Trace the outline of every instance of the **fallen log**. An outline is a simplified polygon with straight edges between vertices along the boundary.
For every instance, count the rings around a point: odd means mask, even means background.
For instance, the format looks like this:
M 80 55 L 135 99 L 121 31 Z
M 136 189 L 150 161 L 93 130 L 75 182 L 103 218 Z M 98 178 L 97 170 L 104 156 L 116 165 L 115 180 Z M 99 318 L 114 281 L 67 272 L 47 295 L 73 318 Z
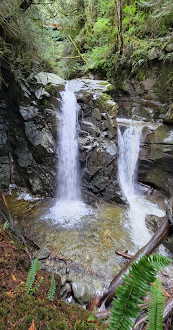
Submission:
M 166 303 L 164 309 L 163 318 L 163 320 L 165 323 L 168 318 L 168 317 L 172 315 L 173 311 L 173 296 L 169 298 Z M 136 321 L 135 326 L 134 324 L 133 330 L 138 330 L 139 326 L 143 325 L 142 324 L 147 322 L 147 318 L 146 314 L 144 314 L 140 316 Z
M 163 317 L 164 322 L 167 320 L 170 315 L 172 315 L 173 311 L 173 296 L 171 296 L 167 301 L 165 305 Z
M 138 251 L 132 258 L 122 269 L 112 280 L 108 288 L 103 294 L 102 296 L 97 297 L 92 301 L 88 307 L 89 310 L 93 310 L 96 307 L 101 307 L 104 303 L 106 308 L 109 306 L 113 299 L 115 295 L 115 291 L 118 286 L 123 283 L 123 276 L 129 274 L 129 270 L 132 262 L 139 260 L 143 255 L 149 256 L 162 242 L 168 234 L 171 222 L 170 221 L 168 217 L 167 216 L 158 229 L 147 244 Z

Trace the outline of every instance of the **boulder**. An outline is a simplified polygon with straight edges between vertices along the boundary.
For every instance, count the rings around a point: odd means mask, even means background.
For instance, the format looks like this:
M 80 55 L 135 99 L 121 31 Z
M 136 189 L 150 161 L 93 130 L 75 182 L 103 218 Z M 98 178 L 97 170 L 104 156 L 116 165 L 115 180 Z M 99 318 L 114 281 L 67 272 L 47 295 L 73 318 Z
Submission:
M 63 85 L 64 86 L 66 82 L 65 81 L 64 79 L 53 73 L 45 72 L 39 72 L 39 73 L 33 76 L 33 77 L 39 85 L 40 84 L 41 84 L 45 86 L 48 84 L 51 84 L 55 86 Z

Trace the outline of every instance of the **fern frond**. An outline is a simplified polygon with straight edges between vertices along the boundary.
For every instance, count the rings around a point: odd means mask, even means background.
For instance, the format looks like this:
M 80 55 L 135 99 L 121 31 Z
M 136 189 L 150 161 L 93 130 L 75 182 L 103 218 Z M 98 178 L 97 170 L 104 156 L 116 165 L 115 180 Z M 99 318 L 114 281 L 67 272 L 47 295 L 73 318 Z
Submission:
M 31 296 L 33 294 L 39 289 L 40 285 L 43 281 L 43 277 L 40 277 L 37 284 L 30 290 L 30 291 Z
M 39 265 L 38 258 L 35 258 L 32 263 L 30 269 L 28 273 L 28 275 L 26 283 L 26 293 L 29 294 L 31 290 L 35 280 L 35 277 L 39 269 Z
M 114 298 L 109 321 L 109 330 L 128 330 L 132 328 L 133 323 L 131 319 L 136 317 L 139 310 L 138 304 L 142 302 L 141 298 L 150 290 L 150 283 L 153 283 L 155 280 L 157 272 L 158 271 L 165 267 L 170 263 L 170 259 L 166 257 L 158 255 L 148 256 L 150 257 L 143 256 L 138 262 L 132 263 L 131 268 L 129 272 L 129 276 L 125 275 L 123 281 L 125 283 L 117 288 L 116 293 L 117 298 Z
M 54 274 L 52 274 L 51 282 L 49 290 L 47 296 L 48 300 L 53 301 L 56 289 L 55 278 L 54 279 Z
M 5 222 L 3 225 L 3 231 L 4 231 L 9 228 L 9 223 L 10 222 L 6 221 Z
M 157 278 L 156 280 L 151 287 L 151 300 L 148 309 L 148 330 L 162 330 L 163 328 L 163 314 L 164 310 L 165 298 L 163 294 L 163 292 L 160 279 Z

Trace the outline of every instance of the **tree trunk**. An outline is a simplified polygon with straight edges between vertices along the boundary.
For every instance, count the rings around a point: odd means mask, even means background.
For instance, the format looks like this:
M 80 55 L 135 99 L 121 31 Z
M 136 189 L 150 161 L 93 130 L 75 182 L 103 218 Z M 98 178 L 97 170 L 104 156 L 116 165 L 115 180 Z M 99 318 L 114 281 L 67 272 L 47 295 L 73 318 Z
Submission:
M 123 32 L 122 27 L 123 29 L 122 22 L 122 0 L 119 0 L 119 25 L 120 41 L 120 55 L 124 54 L 123 53 Z

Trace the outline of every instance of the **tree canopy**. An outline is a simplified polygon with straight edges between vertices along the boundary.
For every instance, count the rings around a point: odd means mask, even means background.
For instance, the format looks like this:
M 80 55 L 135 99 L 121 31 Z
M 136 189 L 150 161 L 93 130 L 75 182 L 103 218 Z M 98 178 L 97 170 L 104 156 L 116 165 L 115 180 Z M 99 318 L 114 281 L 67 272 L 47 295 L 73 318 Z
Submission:
M 1 0 L 0 7 L 0 45 L 1 81 L 4 79 L 3 72 L 7 67 L 14 74 L 15 78 L 19 80 L 24 78 L 32 71 L 37 71 L 42 68 L 46 68 L 67 78 L 79 76 L 91 70 L 98 71 L 108 78 L 113 77 L 116 69 L 127 65 L 132 72 L 149 61 L 155 59 L 167 61 L 172 61 L 173 57 L 173 4 L 172 0 L 140 0 L 138 1 L 126 0 L 17 0 Z

